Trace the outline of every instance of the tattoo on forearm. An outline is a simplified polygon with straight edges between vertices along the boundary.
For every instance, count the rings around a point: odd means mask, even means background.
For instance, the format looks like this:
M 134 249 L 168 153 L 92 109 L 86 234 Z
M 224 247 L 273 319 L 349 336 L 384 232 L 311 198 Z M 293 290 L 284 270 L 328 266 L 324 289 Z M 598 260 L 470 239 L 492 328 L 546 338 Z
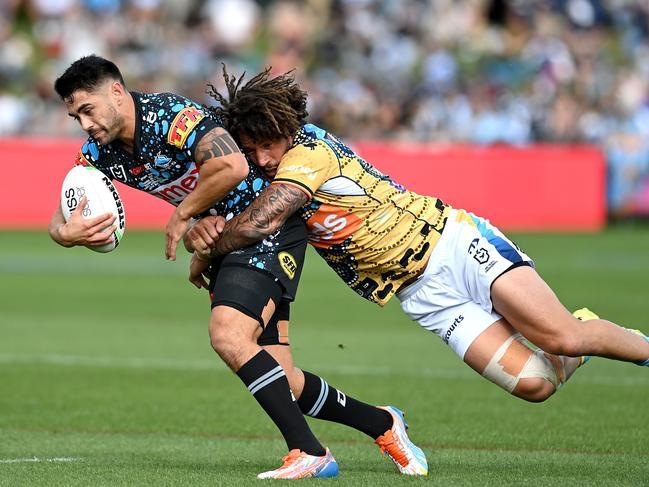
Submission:
M 285 215 L 288 216 L 297 210 L 306 200 L 306 196 L 301 190 L 285 184 L 276 184 L 268 187 L 257 200 L 258 204 L 251 205 L 249 218 L 250 224 L 260 231 L 264 231 L 269 229 L 279 216 Z
M 258 198 L 242 213 L 228 222 L 216 245 L 215 254 L 222 255 L 260 241 L 275 231 L 292 214 L 306 202 L 308 198 L 304 192 L 292 186 L 285 184 L 274 184 L 266 188 Z
M 233 153 L 240 152 L 239 148 L 228 132 L 221 128 L 215 128 L 203 137 L 200 141 L 197 148 L 197 162 L 201 163 L 209 159 L 221 157 Z

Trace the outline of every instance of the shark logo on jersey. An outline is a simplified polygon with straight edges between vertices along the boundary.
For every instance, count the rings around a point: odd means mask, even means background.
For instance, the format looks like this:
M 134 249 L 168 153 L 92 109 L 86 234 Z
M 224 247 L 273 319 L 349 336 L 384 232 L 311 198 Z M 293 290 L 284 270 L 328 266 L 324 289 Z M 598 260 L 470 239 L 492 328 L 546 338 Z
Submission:
M 166 169 L 167 169 L 172 165 L 173 161 L 171 158 L 165 155 L 159 153 L 159 154 L 155 156 L 154 160 L 154 164 L 157 168 Z

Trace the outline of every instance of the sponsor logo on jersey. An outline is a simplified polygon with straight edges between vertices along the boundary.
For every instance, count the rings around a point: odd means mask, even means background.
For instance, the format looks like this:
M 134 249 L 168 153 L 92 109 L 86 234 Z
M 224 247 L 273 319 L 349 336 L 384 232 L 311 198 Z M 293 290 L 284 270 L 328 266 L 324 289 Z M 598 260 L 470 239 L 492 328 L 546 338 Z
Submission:
M 321 205 L 318 209 L 306 222 L 309 232 L 309 241 L 314 247 L 326 248 L 343 242 L 361 226 L 363 221 L 357 216 L 341 208 L 327 205 Z
M 361 282 L 356 285 L 352 286 L 352 288 L 356 293 L 365 298 L 371 300 L 372 293 L 378 288 L 379 284 L 374 280 L 366 276 Z M 347 284 L 351 285 L 348 281 Z
M 282 269 L 291 280 L 293 279 L 297 270 L 297 264 L 295 260 L 292 255 L 286 252 L 282 251 L 278 255 L 279 262 Z
M 458 315 L 454 320 L 452 324 L 448 329 L 444 335 L 443 340 L 447 345 L 454 331 L 464 319 L 463 315 Z
M 140 165 L 133 168 L 130 168 L 129 171 L 133 176 L 137 176 L 144 172 L 146 169 L 145 165 Z
M 470 244 L 468 251 L 469 255 L 472 255 L 475 260 L 480 264 L 484 264 L 489 261 L 490 257 L 488 250 L 483 247 L 477 248 L 479 242 L 479 238 L 474 238 Z
M 315 180 L 317 176 L 317 171 L 312 168 L 306 166 L 300 165 L 288 165 L 284 166 L 280 166 L 278 169 L 277 176 L 284 173 L 293 174 L 299 174 L 304 175 L 307 179 L 311 180 Z
M 176 116 L 170 126 L 167 139 L 169 144 L 179 148 L 183 148 L 188 136 L 196 126 L 205 116 L 200 110 L 195 107 L 191 106 L 181 110 Z
M 184 200 L 187 195 L 195 188 L 199 178 L 199 169 L 193 162 L 183 176 L 167 184 L 156 187 L 155 190 L 150 192 L 153 195 L 175 205 L 177 205 Z
M 90 162 L 80 150 L 74 162 L 74 165 L 91 166 L 93 165 Z

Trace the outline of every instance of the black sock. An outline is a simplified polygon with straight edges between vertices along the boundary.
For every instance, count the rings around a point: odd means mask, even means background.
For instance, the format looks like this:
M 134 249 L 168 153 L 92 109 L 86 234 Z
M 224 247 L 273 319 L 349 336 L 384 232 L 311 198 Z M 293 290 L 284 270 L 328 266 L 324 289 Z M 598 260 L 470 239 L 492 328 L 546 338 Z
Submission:
M 375 439 L 382 435 L 393 426 L 392 416 L 387 411 L 361 402 L 328 385 L 325 380 L 304 370 L 305 381 L 303 391 L 298 401 L 298 405 L 304 414 L 316 418 L 343 424 L 354 428 Z
M 286 441 L 289 450 L 298 449 L 311 455 L 322 456 L 326 454 L 325 450 L 311 431 L 293 397 L 284 371 L 271 355 L 262 350 L 240 368 L 237 374 L 265 411 L 278 427 Z

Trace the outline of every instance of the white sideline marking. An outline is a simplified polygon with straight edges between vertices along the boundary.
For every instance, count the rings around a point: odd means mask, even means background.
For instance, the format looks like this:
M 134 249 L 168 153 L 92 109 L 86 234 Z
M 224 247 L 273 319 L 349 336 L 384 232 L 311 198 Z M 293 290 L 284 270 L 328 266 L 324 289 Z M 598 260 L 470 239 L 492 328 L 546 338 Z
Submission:
M 187 272 L 188 261 L 186 256 L 179 253 L 178 260 L 170 265 L 161 265 L 160 259 L 152 256 L 144 256 L 132 257 L 122 256 L 118 259 L 113 259 L 104 261 L 75 253 L 74 255 L 52 257 L 47 255 L 3 254 L 0 258 L 0 271 L 4 274 L 39 274 L 43 273 L 70 274 L 85 274 L 90 269 L 95 274 L 125 275 L 185 276 Z
M 46 458 L 33 457 L 29 458 L 4 459 L 0 459 L 0 464 L 23 463 L 34 462 L 32 463 L 45 462 L 72 462 L 80 460 L 80 458 L 70 457 L 62 457 Z
M 55 365 L 78 366 L 76 365 L 116 368 L 152 368 L 182 370 L 208 370 L 216 368 L 226 369 L 226 367 L 216 356 L 214 360 L 193 360 L 195 361 L 136 357 L 85 356 L 53 354 L 34 355 L 24 354 L 0 353 L 0 363 L 42 363 Z
M 53 354 L 34 355 L 26 354 L 0 353 L 0 363 L 17 364 L 21 363 L 30 364 L 46 364 L 66 366 L 82 366 L 118 368 L 183 370 L 229 370 L 216 356 L 213 360 L 179 360 L 160 358 L 98 356 L 84 356 Z M 463 366 L 459 361 L 457 368 L 432 368 L 428 367 L 404 368 L 396 368 L 385 366 L 342 365 L 320 364 L 310 364 L 309 368 L 325 374 L 356 375 L 362 375 L 380 377 L 404 377 L 467 380 L 481 380 L 479 375 Z M 596 385 L 644 385 L 649 384 L 649 376 L 645 375 L 633 377 L 627 377 L 605 376 L 588 373 L 588 364 L 583 371 L 578 371 L 576 376 L 578 381 L 583 384 Z M 628 367 L 635 367 L 631 364 L 624 364 Z
M 90 366 L 116 368 L 144 368 L 182 370 L 212 370 L 216 369 L 227 370 L 226 366 L 216 357 L 212 360 L 178 360 L 159 358 L 95 356 L 84 356 L 53 354 L 34 355 L 28 354 L 0 353 L 0 363 L 6 363 L 47 364 L 69 366 Z M 461 367 L 456 370 L 446 369 L 419 368 L 415 369 L 399 369 L 383 366 L 330 365 L 330 364 L 319 366 L 309 366 L 323 372 L 340 374 L 344 375 L 401 376 L 455 378 L 480 378 L 474 373 Z

